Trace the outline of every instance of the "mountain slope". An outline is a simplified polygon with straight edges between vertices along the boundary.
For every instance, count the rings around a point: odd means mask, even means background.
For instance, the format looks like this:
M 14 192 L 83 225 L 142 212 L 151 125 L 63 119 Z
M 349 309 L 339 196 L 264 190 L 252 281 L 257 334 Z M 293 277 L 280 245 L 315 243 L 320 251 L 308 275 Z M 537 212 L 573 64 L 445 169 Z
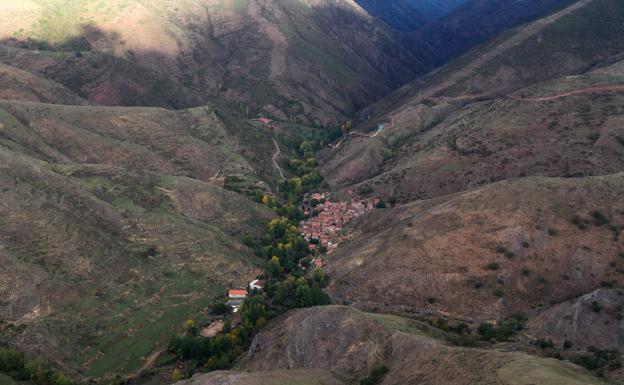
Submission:
M 285 380 L 289 372 L 300 373 L 305 370 L 311 375 L 320 369 L 334 373 L 334 378 L 342 376 L 345 385 L 367 377 L 373 367 L 383 364 L 390 370 L 380 383 L 387 384 L 456 384 L 460 385 L 491 384 L 504 385 L 537 383 L 545 385 L 565 384 L 586 385 L 603 383 L 574 365 L 552 359 L 540 359 L 523 354 L 495 350 L 458 348 L 449 346 L 437 340 L 444 333 L 414 320 L 394 316 L 365 313 L 349 308 L 335 306 L 298 310 L 283 317 L 256 337 L 247 358 L 241 363 L 241 369 L 261 374 L 270 369 L 276 376 L 283 372 Z M 232 372 L 197 375 L 191 380 L 179 383 L 185 385 L 211 385 L 222 384 L 225 377 L 232 384 L 244 384 L 240 380 L 244 372 Z M 518 382 L 518 374 L 523 379 Z
M 61 104 L 84 105 L 89 103 L 62 85 L 32 74 L 28 72 L 11 66 L 0 64 L 0 99 L 17 100 L 36 102 Z
M 388 1 L 370 0 L 357 0 L 358 4 L 368 11 L 372 16 L 377 17 L 397 29 L 403 31 L 413 31 L 437 19 L 441 18 L 462 4 L 467 2 L 467 0 L 448 0 L 442 1 L 420 0 L 392 0 Z
M 551 178 L 525 178 L 502 182 L 433 200 L 418 201 L 392 209 L 378 211 L 360 220 L 355 239 L 330 258 L 328 270 L 332 279 L 330 290 L 338 301 L 347 300 L 365 308 L 389 311 L 421 311 L 477 320 L 502 319 L 517 311 L 531 316 L 534 310 L 590 292 L 609 282 L 620 286 L 624 278 L 620 273 L 622 243 L 621 236 L 624 208 L 615 203 L 624 192 L 624 175 L 620 173 L 612 176 L 567 179 Z
M 442 17 L 429 23 L 414 33 L 412 37 L 426 43 L 429 48 L 435 53 L 440 63 L 445 63 L 450 59 L 464 53 L 466 49 L 472 47 L 496 37 L 507 29 L 516 25 L 523 24 L 550 12 L 554 9 L 570 2 L 569 0 L 525 1 L 519 1 L 511 2 L 499 0 L 475 0 L 458 3 L 451 9 L 444 13 Z
M 209 0 L 174 2 L 116 0 L 105 4 L 94 0 L 82 0 L 78 3 L 61 0 L 48 2 L 27 1 L 19 7 L 5 2 L 0 12 L 15 21 L 1 29 L 6 45 L 34 50 L 81 51 L 80 58 L 69 53 L 64 55 L 45 55 L 45 59 L 28 59 L 25 68 L 50 74 L 53 79 L 97 103 L 109 105 L 153 105 L 180 108 L 199 105 L 208 98 L 219 96 L 232 102 L 247 104 L 253 113 L 265 112 L 287 121 L 292 117 L 326 123 L 351 113 L 395 87 L 408 81 L 421 69 L 426 67 L 427 53 L 412 53 L 401 46 L 394 31 L 376 21 L 352 1 L 283 1 L 279 0 L 225 1 Z M 95 79 L 81 76 L 90 66 L 98 70 Z M 176 93 L 163 101 L 152 95 L 163 91 Z M 7 53 L 3 60 L 15 65 L 14 53 Z
M 487 45 L 435 72 L 421 84 L 407 87 L 375 106 L 386 112 L 355 129 L 362 132 L 375 121 L 386 122 L 387 129 L 373 139 L 352 135 L 340 145 L 324 152 L 322 168 L 329 181 L 338 186 L 351 185 L 372 178 L 370 186 L 406 199 L 434 197 L 462 190 L 469 187 L 502 179 L 527 175 L 569 176 L 607 174 L 620 171 L 619 106 L 623 72 L 613 65 L 609 74 L 585 70 L 609 57 L 603 64 L 612 63 L 624 49 L 620 40 L 613 38 L 621 26 L 615 20 L 624 20 L 624 9 L 618 2 L 598 1 L 580 1 L 556 14 L 522 28 L 507 38 Z M 614 34 L 597 39 L 597 43 L 589 43 L 569 30 L 578 28 L 577 22 L 590 24 L 599 16 L 612 19 L 614 23 L 604 24 L 605 31 L 611 29 Z M 569 77 L 539 83 L 541 78 L 572 74 L 585 73 L 582 77 Z M 537 49 L 535 45 L 557 47 L 556 51 Z M 548 142 L 569 144 L 565 146 L 549 146 Z M 562 93 L 570 90 L 583 91 L 566 95 Z M 594 92 L 590 89 L 596 86 L 606 86 Z M 519 93 L 498 98 L 514 91 Z M 548 99 L 538 99 L 543 96 L 555 96 Z M 535 86 L 522 89 L 527 83 Z
M 270 133 L 239 118 L 234 110 L 218 105 L 174 112 L 163 109 L 89 106 L 68 106 L 0 100 L 0 188 L 2 192 L 0 236 L 0 258 L 5 269 L 0 273 L 0 337 L 24 351 L 39 353 L 68 372 L 85 376 L 101 377 L 111 374 L 132 374 L 153 349 L 163 348 L 187 316 L 200 319 L 205 307 L 232 285 L 239 286 L 258 275 L 260 262 L 240 240 L 247 234 L 260 234 L 273 212 L 223 187 L 265 191 L 277 182 L 277 172 L 270 161 L 274 148 Z

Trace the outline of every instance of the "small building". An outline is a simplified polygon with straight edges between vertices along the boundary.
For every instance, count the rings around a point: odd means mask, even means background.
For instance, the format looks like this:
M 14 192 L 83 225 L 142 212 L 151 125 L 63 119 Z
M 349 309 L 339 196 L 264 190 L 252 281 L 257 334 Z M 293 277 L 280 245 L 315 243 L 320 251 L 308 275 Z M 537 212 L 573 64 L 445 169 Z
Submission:
M 247 296 L 247 290 L 243 289 L 239 290 L 237 289 L 236 289 L 229 290 L 228 295 L 228 297 L 231 299 L 245 299 Z
M 248 294 L 247 290 L 243 289 L 231 289 L 233 290 L 229 290 L 228 295 L 229 301 L 228 299 L 227 305 L 231 306 L 233 308 L 233 312 L 236 313 L 237 312 L 239 307 L 244 301 Z
M 321 200 L 325 199 L 325 194 L 323 193 L 315 193 L 310 196 L 311 200 L 321 201 Z
M 272 120 L 267 118 L 261 117 L 263 118 L 258 118 L 253 120 L 260 123 L 261 123 L 266 125 L 272 122 Z
M 263 280 L 261 280 L 257 279 L 249 283 L 249 288 L 252 290 L 257 290 L 262 291 L 264 287 L 265 283 Z

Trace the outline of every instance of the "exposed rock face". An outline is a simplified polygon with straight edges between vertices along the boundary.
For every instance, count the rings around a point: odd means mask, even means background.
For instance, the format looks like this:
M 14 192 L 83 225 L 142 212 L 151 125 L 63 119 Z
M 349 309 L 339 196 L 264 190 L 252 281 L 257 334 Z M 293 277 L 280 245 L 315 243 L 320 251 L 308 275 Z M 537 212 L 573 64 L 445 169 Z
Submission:
M 195 376 L 188 380 L 175 383 L 179 385 L 276 385 L 291 384 L 314 385 L 345 385 L 347 384 L 335 376 L 331 371 L 313 370 L 298 370 L 280 371 L 260 372 L 256 371 L 252 372 L 213 372 L 208 374 Z
M 352 318 L 353 312 L 347 308 L 328 307 L 302 310 L 291 314 L 285 323 L 276 323 L 280 327 L 271 327 L 268 331 L 257 336 L 251 345 L 245 367 L 255 370 L 266 370 L 308 368 L 330 369 L 353 374 L 365 374 L 369 368 L 390 354 L 391 350 L 389 343 L 390 334 L 367 320 Z
M 563 346 L 565 341 L 571 342 L 573 347 L 586 349 L 591 347 L 601 349 L 622 350 L 624 346 L 624 324 L 622 320 L 624 303 L 624 297 L 621 290 L 607 289 L 600 289 L 581 296 L 577 299 L 556 305 L 530 320 L 526 331 L 537 338 L 550 339 L 558 346 Z
M 383 379 L 383 385 L 419 384 L 428 385 L 455 384 L 460 385 L 516 385 L 518 376 L 522 376 L 522 384 L 538 383 L 552 385 L 561 384 L 576 385 L 599 384 L 599 382 L 574 365 L 551 359 L 540 359 L 517 353 L 510 353 L 492 350 L 456 348 L 445 345 L 425 334 L 422 330 L 435 333 L 430 328 L 416 321 L 393 316 L 368 314 L 344 307 L 331 306 L 298 310 L 283 316 L 256 337 L 247 356 L 240 365 L 243 372 L 222 372 L 195 376 L 181 385 L 211 385 L 238 384 L 246 378 L 254 385 L 253 373 L 261 380 L 267 375 L 267 370 L 285 380 L 309 370 L 309 384 L 318 384 L 313 376 L 318 372 L 320 383 L 327 383 L 323 376 L 330 370 L 334 377 L 353 384 L 368 375 L 368 371 L 382 363 L 391 370 Z

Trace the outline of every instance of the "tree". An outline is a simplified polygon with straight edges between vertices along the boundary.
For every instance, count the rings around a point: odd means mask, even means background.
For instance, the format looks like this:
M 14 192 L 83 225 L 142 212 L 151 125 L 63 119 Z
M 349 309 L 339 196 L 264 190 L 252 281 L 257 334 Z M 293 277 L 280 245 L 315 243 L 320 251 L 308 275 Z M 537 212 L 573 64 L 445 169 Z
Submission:
M 180 370 L 177 368 L 175 368 L 172 375 L 172 381 L 174 384 L 179 381 L 183 379 Z
M 7 348 L 0 348 L 0 372 L 4 372 L 19 371 L 23 370 L 24 366 L 24 355 L 21 353 L 11 349 Z
M 314 280 L 318 283 L 319 286 L 323 287 L 326 285 L 327 281 L 327 277 L 325 272 L 321 269 L 316 269 L 314 270 L 313 275 Z
M 282 268 L 279 257 L 275 256 L 273 256 L 269 262 L 267 269 L 267 272 L 269 276 L 274 277 L 279 277 L 281 274 Z
M 32 380 L 38 385 L 46 385 L 50 376 L 50 370 L 48 364 L 40 358 L 36 358 L 26 362 L 25 367 L 26 372 L 30 378 Z
M 195 323 L 193 320 L 189 319 L 190 320 L 185 321 L 184 325 L 184 329 L 187 334 L 190 335 L 196 335 L 197 333 L 197 328 Z
M 395 196 L 390 196 L 388 199 L 388 203 L 392 206 L 390 207 L 395 207 L 397 203 L 397 198 Z
M 229 314 L 230 310 L 230 307 L 226 304 L 222 302 L 217 302 L 213 307 L 211 311 L 211 314 L 216 315 L 220 315 L 220 316 Z
M 55 373 L 52 377 L 52 381 L 51 381 L 53 385 L 73 385 L 73 383 L 69 378 L 64 375 L 59 373 Z

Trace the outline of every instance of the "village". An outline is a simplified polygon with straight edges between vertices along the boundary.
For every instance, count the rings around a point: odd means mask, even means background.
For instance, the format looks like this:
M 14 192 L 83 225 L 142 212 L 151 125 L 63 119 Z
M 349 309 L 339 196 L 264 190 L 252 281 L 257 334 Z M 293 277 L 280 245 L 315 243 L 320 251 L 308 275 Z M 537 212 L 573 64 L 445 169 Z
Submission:
M 301 235 L 308 243 L 310 249 L 315 256 L 311 258 L 310 265 L 315 269 L 321 269 L 323 265 L 323 255 L 330 255 L 337 249 L 340 244 L 351 239 L 352 235 L 347 226 L 356 218 L 375 208 L 380 202 L 380 198 L 364 199 L 356 196 L 347 201 L 332 202 L 330 193 L 315 193 L 306 195 L 300 207 L 304 214 L 304 219 L 299 223 L 298 230 Z M 231 289 L 228 293 L 228 305 L 232 307 L 233 312 L 237 313 L 240 306 L 251 291 L 263 291 L 265 280 L 255 279 L 249 283 L 246 289 Z M 306 266 L 301 267 L 306 270 Z
M 347 201 L 332 202 L 330 193 L 314 193 L 305 199 L 302 206 L 306 220 L 301 221 L 299 225 L 299 230 L 304 239 L 309 242 L 309 246 L 311 250 L 321 253 L 332 254 L 341 243 L 350 239 L 352 235 L 347 231 L 347 226 L 352 220 L 373 209 L 379 203 L 379 199 L 365 200 L 358 197 L 354 197 Z

